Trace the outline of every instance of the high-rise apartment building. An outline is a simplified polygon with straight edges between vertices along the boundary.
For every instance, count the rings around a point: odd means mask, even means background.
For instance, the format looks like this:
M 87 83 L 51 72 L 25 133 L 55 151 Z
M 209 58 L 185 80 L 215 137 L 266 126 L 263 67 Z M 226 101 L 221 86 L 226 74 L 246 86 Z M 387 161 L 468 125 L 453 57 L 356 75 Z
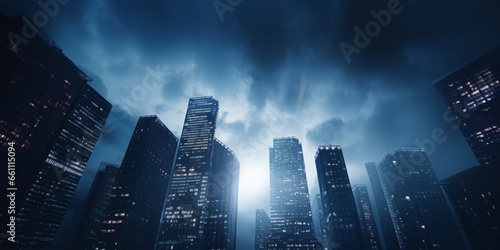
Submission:
M 99 249 L 153 249 L 164 203 L 178 141 L 177 137 L 162 123 L 158 117 L 152 116 L 141 116 L 138 121 L 129 144 L 115 181 L 111 199 L 109 203 L 106 215 L 102 223 L 99 240 Z
M 334 145 L 327 145 L 318 147 L 315 158 L 319 186 L 325 215 L 327 219 L 328 241 L 328 249 L 347 249 L 351 250 L 358 249 L 363 249 L 363 243 L 361 233 L 361 228 L 357 212 L 353 194 L 342 150 L 340 146 Z
M 270 205 L 271 235 L 268 241 L 268 250 L 295 249 L 305 249 L 312 250 L 319 246 L 314 234 L 308 186 L 306 176 L 305 165 L 303 155 L 302 146 L 298 139 L 294 137 L 274 138 L 272 148 L 270 148 L 270 186 L 271 190 L 270 199 Z

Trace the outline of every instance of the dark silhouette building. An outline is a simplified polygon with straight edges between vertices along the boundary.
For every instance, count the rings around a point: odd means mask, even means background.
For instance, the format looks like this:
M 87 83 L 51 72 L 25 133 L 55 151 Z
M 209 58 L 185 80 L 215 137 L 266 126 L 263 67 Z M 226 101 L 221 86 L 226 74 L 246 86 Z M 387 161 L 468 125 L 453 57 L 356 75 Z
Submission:
M 157 239 L 156 249 L 235 249 L 237 195 L 238 191 L 239 163 L 233 152 L 214 137 L 219 102 L 211 97 L 190 98 L 181 137 L 177 155 Z
M 212 163 L 207 186 L 207 199 L 205 224 L 203 234 L 202 243 L 203 249 L 209 249 L 228 250 L 235 249 L 236 237 L 237 208 L 238 198 L 239 162 L 234 153 L 226 146 L 216 138 L 214 138 L 214 145 Z
M 481 166 L 469 169 L 443 180 L 442 184 L 462 224 L 472 249 L 500 249 L 500 217 L 498 211 L 500 186 L 498 180 L 500 176 L 500 55 L 500 48 L 471 61 L 439 80 L 435 82 L 435 86 L 445 100 L 449 111 L 456 120 L 457 124 Z
M 372 191 L 374 195 L 375 206 L 377 207 L 378 215 L 380 222 L 379 233 L 381 244 L 383 249 L 394 250 L 399 250 L 400 248 L 397 236 L 395 231 L 390 212 L 379 175 L 377 169 L 375 162 L 370 162 L 365 164 L 365 165 L 371 185 Z
M 119 166 L 111 163 L 102 162 L 90 187 L 82 217 L 80 219 L 80 224 L 77 231 L 75 240 L 71 249 L 92 250 L 99 248 L 99 238 L 102 227 L 102 222 L 106 217 L 106 212 L 108 208 L 110 200 L 113 194 L 113 189 L 115 182 L 115 180 L 119 170 Z
M 298 139 L 294 137 L 274 138 L 273 146 L 270 150 L 270 203 L 271 235 L 268 241 L 268 250 L 295 249 L 316 249 L 319 245 L 314 235 L 310 201 L 303 156 L 302 146 Z
M 322 249 L 326 249 L 328 236 L 327 233 L 326 218 L 324 212 L 323 205 L 320 194 L 317 194 L 314 199 L 312 205 L 312 213 L 314 228 L 315 235 L 318 242 L 322 245 Z
M 368 190 L 366 185 L 354 185 L 353 192 L 355 201 L 358 215 L 360 222 L 362 234 L 364 245 L 364 249 L 378 250 L 382 249 L 377 228 L 373 211 L 369 197 Z
M 319 186 L 325 215 L 327 219 L 328 241 L 328 249 L 347 249 L 352 250 L 359 249 L 363 249 L 363 243 L 361 233 L 361 228 L 357 212 L 353 194 L 341 146 L 329 145 L 327 146 L 320 146 L 317 151 L 315 157 Z
M 102 222 L 99 240 L 101 244 L 98 249 L 153 249 L 167 190 L 168 182 L 170 178 L 178 140 L 174 134 L 162 123 L 158 117 L 153 116 L 141 116 L 138 121 L 116 178 L 106 216 Z
M 19 242 L 24 247 L 41 246 L 54 239 L 61 223 L 71 202 L 73 195 L 82 176 L 89 158 L 103 128 L 106 119 L 112 106 L 94 90 L 89 86 L 84 86 L 61 128 L 56 137 L 35 181 L 28 192 L 28 196 L 18 212 L 19 225 L 18 232 L 24 238 Z
M 443 78 L 435 82 L 435 86 L 445 100 L 450 113 L 450 118 L 455 117 L 461 131 L 474 153 L 481 166 L 486 167 L 491 166 L 496 168 L 500 168 L 500 80 L 500 49 L 497 49 L 474 60 L 455 70 Z
M 466 234 L 472 249 L 482 249 L 489 250 L 500 249 L 500 183 L 498 177 L 498 170 L 493 168 L 487 168 L 476 166 L 442 180 L 441 183 L 448 196 L 450 201 L 454 208 Z
M 268 250 L 267 243 L 268 245 L 267 240 L 269 236 L 270 232 L 270 219 L 266 212 L 262 209 L 257 209 L 259 210 L 256 210 L 255 233 L 255 250 Z
M 78 183 L 111 109 L 111 104 L 87 84 L 92 80 L 75 66 L 73 62 L 65 56 L 55 42 L 40 29 L 35 32 L 20 16 L 3 8 L 0 12 L 0 80 L 0 154 L 6 156 L 9 143 L 13 144 L 16 154 L 15 159 L 16 181 L 9 187 L 15 188 L 16 204 L 15 214 L 16 232 L 15 240 L 20 248 L 50 248 L 56 234 L 67 210 Z M 0 249 L 14 247 L 7 240 L 4 230 L 0 235 Z M 0 211 L 0 223 L 6 225 L 11 216 L 6 209 Z M 6 198 L 7 181 L 2 181 L 0 194 Z M 7 199 L 1 199 L 0 206 L 8 208 Z M 7 180 L 6 171 L 0 174 L 1 179 Z M 21 42 L 11 39 L 16 36 L 24 38 Z M 29 40 L 22 36 L 29 33 Z
M 427 155 L 423 149 L 399 149 L 392 153 L 385 155 L 379 165 L 377 166 L 391 214 L 402 249 L 433 249 L 437 248 L 446 249 L 464 249 L 464 245 L 443 193 L 437 182 L 437 178 L 431 165 Z

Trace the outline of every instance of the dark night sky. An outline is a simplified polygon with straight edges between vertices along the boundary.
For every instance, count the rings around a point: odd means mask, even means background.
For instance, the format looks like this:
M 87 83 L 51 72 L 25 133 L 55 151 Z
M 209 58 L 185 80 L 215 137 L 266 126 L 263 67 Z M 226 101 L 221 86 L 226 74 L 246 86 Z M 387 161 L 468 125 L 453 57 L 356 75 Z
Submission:
M 444 143 L 437 143 L 434 150 L 427 148 L 438 178 L 443 178 L 477 164 L 469 148 L 458 130 L 453 129 L 453 123 L 442 118 L 447 107 L 431 83 L 462 63 L 500 45 L 500 2 L 495 0 L 461 1 L 400 1 L 400 14 L 393 14 L 388 22 L 359 54 L 352 54 L 349 64 L 338 45 L 343 41 L 354 46 L 355 27 L 361 28 L 374 19 L 369 11 L 387 10 L 389 1 L 384 0 L 332 1 L 265 1 L 245 0 L 223 14 L 224 20 L 220 19 L 211 0 L 183 1 L 85 1 L 73 0 L 61 6 L 44 28 L 62 48 L 65 54 L 95 80 L 90 84 L 114 105 L 107 127 L 89 163 L 89 172 L 94 171 L 102 160 L 120 164 L 138 116 L 156 114 L 179 137 L 189 96 L 213 95 L 220 103 L 217 137 L 235 151 L 241 163 L 237 249 L 253 249 L 254 222 L 255 208 L 269 209 L 269 177 L 268 150 L 274 137 L 295 135 L 303 144 L 311 197 L 318 192 L 314 162 L 315 150 L 319 144 L 340 144 L 343 148 L 352 184 L 368 183 L 363 163 L 379 160 L 384 153 L 400 147 L 416 147 L 416 142 L 431 138 L 434 129 L 442 129 L 446 137 Z M 34 1 L 20 3 L 9 2 L 30 16 L 43 9 Z

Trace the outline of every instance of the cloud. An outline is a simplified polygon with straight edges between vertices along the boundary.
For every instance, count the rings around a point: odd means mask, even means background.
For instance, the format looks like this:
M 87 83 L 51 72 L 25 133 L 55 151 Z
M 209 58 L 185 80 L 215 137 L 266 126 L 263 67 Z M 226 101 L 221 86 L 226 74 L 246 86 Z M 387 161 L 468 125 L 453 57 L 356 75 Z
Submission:
M 315 127 L 307 132 L 307 138 L 316 144 L 321 145 L 327 145 L 331 143 L 339 143 L 342 139 L 344 133 L 343 132 L 345 125 L 342 120 L 338 118 L 334 118 L 323 123 Z
M 353 54 L 351 63 L 347 62 L 339 46 L 341 42 L 353 43 L 356 26 L 362 28 L 374 18 L 369 12 L 387 9 L 388 0 L 364 1 L 253 1 L 245 0 L 231 12 L 226 12 L 224 23 L 220 20 L 210 1 L 97 1 L 72 0 L 51 19 L 46 30 L 64 50 L 65 54 L 95 79 L 92 85 L 115 105 L 108 121 L 117 127 L 109 133 L 103 133 L 103 142 L 96 147 L 91 159 L 92 167 L 104 160 L 119 164 L 139 115 L 156 114 L 175 134 L 180 135 L 189 97 L 196 95 L 212 95 L 221 102 L 216 136 L 235 151 L 241 163 L 238 238 L 238 249 L 253 249 L 253 232 L 255 209 L 269 207 L 268 179 L 254 177 L 253 173 L 268 174 L 268 150 L 274 137 L 295 135 L 303 144 L 311 197 L 317 190 L 314 161 L 314 154 L 319 144 L 341 144 L 353 183 L 365 183 L 364 162 L 377 161 L 384 152 L 400 147 L 414 147 L 416 141 L 429 138 L 434 128 L 442 128 L 449 139 L 438 145 L 430 158 L 439 177 L 444 178 L 476 163 L 461 134 L 442 119 L 445 108 L 441 98 L 432 86 L 432 81 L 461 63 L 500 44 L 500 33 L 495 32 L 500 24 L 500 2 L 481 0 L 473 2 L 461 1 L 400 1 L 403 8 L 400 14 L 392 15 L 390 23 L 379 32 L 359 54 Z M 157 89 L 145 92 L 144 98 L 131 99 L 148 75 L 148 67 L 159 72 L 162 77 Z M 6 0 L 32 13 L 40 10 L 38 5 Z
M 163 86 L 162 90 L 163 98 L 167 99 L 168 100 L 177 99 L 185 97 L 184 88 L 188 83 L 190 75 L 190 72 L 182 71 L 175 71 L 170 73 Z

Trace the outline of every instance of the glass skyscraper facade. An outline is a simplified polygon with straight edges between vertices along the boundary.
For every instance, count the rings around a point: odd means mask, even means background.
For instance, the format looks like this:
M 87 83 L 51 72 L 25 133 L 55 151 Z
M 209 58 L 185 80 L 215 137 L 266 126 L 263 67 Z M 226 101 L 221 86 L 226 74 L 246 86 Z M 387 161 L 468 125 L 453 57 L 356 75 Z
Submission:
M 111 163 L 102 162 L 97 172 L 90 188 L 83 213 L 78 228 L 75 240 L 72 245 L 72 249 L 89 250 L 99 248 L 99 238 L 102 225 L 102 221 L 104 221 L 111 197 L 116 177 L 119 170 L 119 166 Z
M 274 138 L 272 148 L 270 148 L 270 205 L 271 235 L 268 241 L 268 250 L 296 249 L 315 249 L 319 245 L 314 235 L 308 186 L 306 176 L 305 165 L 303 155 L 302 146 L 298 139 L 294 137 Z
M 267 213 L 262 209 L 258 209 L 257 211 L 256 209 L 255 230 L 255 250 L 268 250 L 267 243 L 268 245 L 267 240 L 269 236 L 270 232 L 270 219 Z
M 435 86 L 445 100 L 451 113 L 456 119 L 461 131 L 474 153 L 480 164 L 484 167 L 491 166 L 496 168 L 500 168 L 500 115 L 500 73 L 500 49 L 497 49 L 468 63 L 464 66 L 455 70 L 445 77 L 435 82 Z
M 62 221 L 87 162 L 111 109 L 111 104 L 87 84 L 91 79 L 75 66 L 73 62 L 65 56 L 55 42 L 40 29 L 28 42 L 18 44 L 10 43 L 8 39 L 0 39 L 0 68 L 0 78 L 3 83 L 0 87 L 0 145 L 2 155 L 6 155 L 8 143 L 13 143 L 16 151 L 16 191 L 16 240 L 21 248 L 49 248 Z M 10 34 L 20 34 L 25 23 L 20 16 L 3 9 L 0 13 L 0 35 L 5 38 Z M 1 210 L 0 215 L 0 223 L 7 224 L 7 210 Z M 4 181 L 1 193 L 4 198 L 7 182 Z M 6 173 L 0 173 L 0 178 L 7 180 Z M 4 248 L 5 239 L 1 239 L 0 248 Z M 0 205 L 7 207 L 3 198 Z
M 196 97 L 190 98 L 181 137 L 177 155 L 157 239 L 156 249 L 235 249 L 236 216 L 239 169 L 239 163 L 233 152 L 214 137 L 219 105 L 218 101 L 211 97 Z
M 99 240 L 99 249 L 153 249 L 162 211 L 174 160 L 178 141 L 177 137 L 164 125 L 158 117 L 152 116 L 141 116 L 138 121 L 129 144 L 115 181 L 106 216 L 102 222 Z
M 199 97 L 195 98 L 190 98 L 182 132 L 166 202 L 158 237 L 157 249 L 201 249 L 202 237 L 206 215 L 208 183 L 213 154 L 214 138 L 219 102 L 211 97 Z
M 65 215 L 77 186 L 82 176 L 95 144 L 98 140 L 106 119 L 112 106 L 93 89 L 89 86 L 84 86 L 82 92 L 77 96 L 74 104 L 54 141 L 48 155 L 39 171 L 35 181 L 28 192 L 28 196 L 18 213 L 19 224 L 18 233 L 24 237 L 19 243 L 24 247 L 42 246 L 53 240 Z
M 402 249 L 464 249 L 464 245 L 462 241 L 456 224 L 449 209 L 443 193 L 437 182 L 437 178 L 431 165 L 427 155 L 423 149 L 400 149 L 385 155 L 378 166 L 378 172 L 381 177 L 382 183 L 393 221 L 393 223 L 396 227 L 397 235 Z
M 315 158 L 319 186 L 325 214 L 327 218 L 328 242 L 328 249 L 347 249 L 351 250 L 358 249 L 363 249 L 363 244 L 360 225 L 353 194 L 342 150 L 340 146 L 334 145 L 325 145 L 318 148 Z
M 384 249 L 393 250 L 398 250 L 400 249 L 398 240 L 395 229 L 393 224 L 391 215 L 386 198 L 384 192 L 380 177 L 378 173 L 376 164 L 373 162 L 369 162 L 365 164 L 368 176 L 374 196 L 375 206 L 377 207 L 378 217 L 380 221 L 379 233 L 383 250 Z
M 211 169 L 209 175 L 209 181 L 207 187 L 207 197 L 206 216 L 202 242 L 203 249 L 226 250 L 234 250 L 236 243 L 236 228 L 237 214 L 238 192 L 239 168 L 239 162 L 234 153 L 226 146 L 216 138 L 214 140 L 213 159 Z
M 355 185 L 353 188 L 353 192 L 357 210 L 358 216 L 360 221 L 362 236 L 364 244 L 364 249 L 378 250 L 382 249 L 376 224 L 375 218 L 366 185 Z

